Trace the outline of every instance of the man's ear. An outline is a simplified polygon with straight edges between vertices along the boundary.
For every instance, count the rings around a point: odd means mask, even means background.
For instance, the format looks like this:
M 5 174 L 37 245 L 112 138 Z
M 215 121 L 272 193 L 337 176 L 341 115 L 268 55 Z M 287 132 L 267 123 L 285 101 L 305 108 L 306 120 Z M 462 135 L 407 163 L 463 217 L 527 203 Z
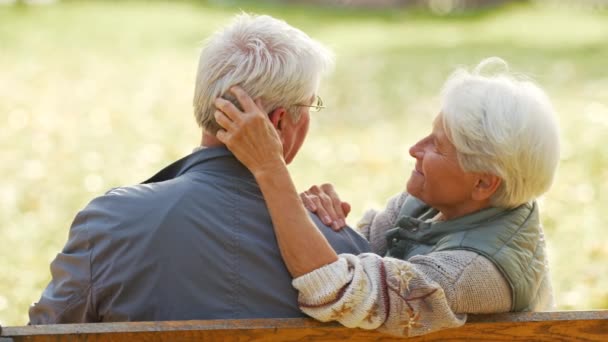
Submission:
M 287 112 L 285 108 L 283 107 L 278 107 L 270 112 L 268 115 L 271 122 L 277 131 L 277 132 L 281 133 L 282 125 L 283 120 L 285 119 L 285 115 Z
M 498 189 L 502 182 L 501 178 L 495 175 L 491 174 L 483 173 L 485 174 L 478 174 L 478 175 L 472 194 L 472 198 L 475 200 L 480 201 L 489 199 Z

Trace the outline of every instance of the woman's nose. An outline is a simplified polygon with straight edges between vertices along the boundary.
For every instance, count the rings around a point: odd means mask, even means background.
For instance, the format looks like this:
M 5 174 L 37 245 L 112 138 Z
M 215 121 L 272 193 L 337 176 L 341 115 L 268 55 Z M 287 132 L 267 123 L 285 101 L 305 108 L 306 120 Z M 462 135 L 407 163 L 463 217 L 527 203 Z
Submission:
M 421 159 L 424 153 L 424 152 L 421 145 L 422 141 L 420 141 L 410 147 L 409 152 L 411 156 L 417 159 Z

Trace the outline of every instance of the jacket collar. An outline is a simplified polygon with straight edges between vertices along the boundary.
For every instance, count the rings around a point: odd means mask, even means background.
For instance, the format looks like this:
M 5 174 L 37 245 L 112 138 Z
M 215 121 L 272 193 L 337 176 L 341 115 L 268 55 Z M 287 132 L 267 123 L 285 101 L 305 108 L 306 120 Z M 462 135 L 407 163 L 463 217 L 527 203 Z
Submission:
M 203 168 L 207 170 L 211 169 L 229 174 L 234 176 L 247 177 L 252 177 L 251 173 L 241 164 L 225 146 L 211 147 L 201 149 L 169 165 L 158 172 L 153 176 L 141 184 L 153 183 L 165 181 L 178 177 L 188 172 Z

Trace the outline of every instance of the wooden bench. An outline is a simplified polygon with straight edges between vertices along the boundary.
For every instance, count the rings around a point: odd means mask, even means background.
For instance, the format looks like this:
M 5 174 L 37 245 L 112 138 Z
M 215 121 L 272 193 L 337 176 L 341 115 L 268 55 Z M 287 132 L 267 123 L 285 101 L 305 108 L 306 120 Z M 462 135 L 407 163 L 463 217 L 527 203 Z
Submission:
M 290 341 L 306 340 L 331 341 L 346 340 L 350 342 L 359 341 L 383 341 L 398 340 L 398 338 L 372 331 L 345 328 L 336 323 L 322 323 L 306 318 L 289 319 L 210 320 L 186 321 L 145 322 L 78 324 L 14 327 L 4 327 L 0 332 L 0 342 L 43 341 L 111 341 L 115 342 L 130 341 Z M 600 311 L 576 311 L 498 314 L 492 315 L 470 315 L 468 322 L 464 327 L 446 330 L 407 340 L 411 341 L 585 341 L 608 341 L 608 310 Z

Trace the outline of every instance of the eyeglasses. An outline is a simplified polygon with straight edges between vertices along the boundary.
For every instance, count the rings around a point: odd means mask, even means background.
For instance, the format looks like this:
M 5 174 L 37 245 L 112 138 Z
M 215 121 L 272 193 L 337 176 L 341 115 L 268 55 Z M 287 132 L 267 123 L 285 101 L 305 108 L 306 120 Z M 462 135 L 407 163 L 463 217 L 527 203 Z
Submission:
M 316 95 L 314 100 L 312 104 L 310 105 L 296 104 L 296 106 L 303 107 L 309 107 L 311 112 L 319 112 L 321 109 L 326 108 L 320 96 Z

